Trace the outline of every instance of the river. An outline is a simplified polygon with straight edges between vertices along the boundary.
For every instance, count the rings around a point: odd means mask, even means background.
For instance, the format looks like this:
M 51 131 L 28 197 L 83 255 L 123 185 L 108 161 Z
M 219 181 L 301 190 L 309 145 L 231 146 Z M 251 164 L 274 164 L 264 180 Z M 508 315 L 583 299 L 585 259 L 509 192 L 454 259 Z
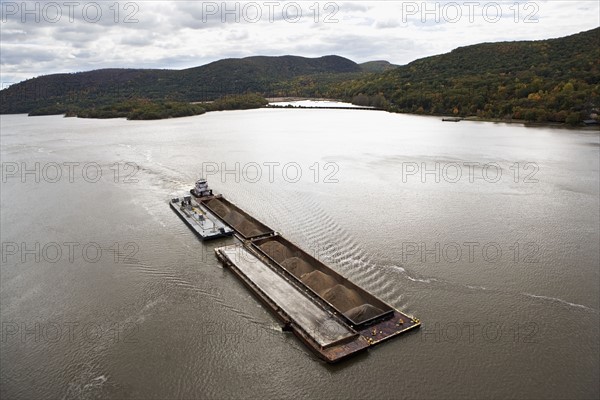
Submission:
M 362 110 L 264 109 L 211 113 L 200 116 L 159 121 L 93 120 L 49 116 L 1 115 L 1 227 L 2 255 L 0 297 L 1 319 L 1 397 L 17 399 L 46 398 L 333 398 L 599 398 L 600 255 L 599 132 L 476 122 L 447 123 L 435 118 Z M 340 365 L 326 366 L 289 333 L 282 333 L 278 323 L 213 255 L 213 248 L 229 243 L 230 238 L 202 244 L 167 205 L 168 198 L 188 190 L 199 176 L 204 174 L 212 188 L 391 305 L 421 319 L 423 326 Z

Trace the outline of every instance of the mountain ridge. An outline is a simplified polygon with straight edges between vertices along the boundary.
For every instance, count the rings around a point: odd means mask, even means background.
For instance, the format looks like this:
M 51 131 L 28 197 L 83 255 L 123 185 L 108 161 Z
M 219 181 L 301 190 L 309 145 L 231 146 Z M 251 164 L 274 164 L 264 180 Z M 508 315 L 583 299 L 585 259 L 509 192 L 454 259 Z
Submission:
M 330 74 L 356 74 L 361 73 L 360 65 L 342 56 L 330 55 L 314 58 L 286 55 L 284 56 L 257 56 L 223 59 L 199 66 L 180 70 L 156 69 L 110 68 L 72 73 L 62 73 L 45 75 L 20 82 L 0 91 L 0 114 L 30 112 L 37 108 L 79 103 L 84 106 L 107 104 L 112 101 L 135 97 L 184 101 L 202 101 L 213 100 L 224 95 L 248 92 L 263 92 L 265 87 L 303 75 Z
M 43 113 L 62 113 L 72 109 L 96 107 L 137 98 L 149 100 L 191 102 L 212 100 L 230 94 L 257 93 L 267 97 L 303 96 L 336 98 L 362 105 L 371 105 L 391 111 L 437 115 L 476 116 L 484 118 L 513 118 L 544 122 L 581 121 L 600 107 L 600 48 L 593 44 L 600 42 L 600 28 L 564 37 L 544 40 L 485 43 L 459 47 L 447 53 L 423 58 L 401 66 L 396 66 L 386 61 L 374 61 L 358 64 L 344 57 L 333 55 L 311 58 L 290 55 L 278 56 L 255 56 L 219 60 L 200 66 L 179 70 L 157 69 L 106 69 L 66 74 L 53 74 L 27 80 L 0 91 L 0 113 L 17 113 L 37 111 Z

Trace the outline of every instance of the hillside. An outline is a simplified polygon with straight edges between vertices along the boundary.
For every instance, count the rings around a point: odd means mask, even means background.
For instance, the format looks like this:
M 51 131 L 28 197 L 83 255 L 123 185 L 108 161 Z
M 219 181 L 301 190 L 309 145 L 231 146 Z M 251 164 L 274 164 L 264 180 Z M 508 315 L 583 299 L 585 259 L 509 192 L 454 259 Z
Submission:
M 558 39 L 489 43 L 460 47 L 449 53 L 421 59 L 403 66 L 396 66 L 386 61 L 375 61 L 359 64 L 339 56 L 308 58 L 293 56 L 269 57 L 262 56 L 222 60 L 198 67 L 182 70 L 107 69 L 71 74 L 56 74 L 30 79 L 0 91 L 0 113 L 56 114 L 61 113 L 77 114 L 77 110 L 101 108 L 114 110 L 113 105 L 140 99 L 166 104 L 179 110 L 186 108 L 181 103 L 212 100 L 231 94 L 256 93 L 265 97 L 284 97 L 291 96 L 336 98 L 360 105 L 376 106 L 390 111 L 437 115 L 474 116 L 487 119 L 518 119 L 541 122 L 557 122 L 575 125 L 599 112 L 600 104 L 600 27 L 593 30 Z
M 488 43 L 458 48 L 449 53 L 417 60 L 411 63 L 377 75 L 330 85 L 327 95 L 353 101 L 358 104 L 369 104 L 375 102 L 391 111 L 441 115 L 476 116 L 484 118 L 512 118 L 543 122 L 578 122 L 600 107 L 600 28 L 562 38 L 538 41 Z
M 140 98 L 152 100 L 183 101 L 191 102 L 213 100 L 228 94 L 237 94 L 249 92 L 258 92 L 264 94 L 274 94 L 280 84 L 301 76 L 313 76 L 319 75 L 334 76 L 361 73 L 361 68 L 353 61 L 337 56 L 326 56 L 318 58 L 307 58 L 295 56 L 268 57 L 258 56 L 239 59 L 225 59 L 198 67 L 181 70 L 106 69 L 70 74 L 54 74 L 27 80 L 0 91 L 0 113 L 18 113 L 55 114 L 77 109 L 108 105 L 130 99 Z

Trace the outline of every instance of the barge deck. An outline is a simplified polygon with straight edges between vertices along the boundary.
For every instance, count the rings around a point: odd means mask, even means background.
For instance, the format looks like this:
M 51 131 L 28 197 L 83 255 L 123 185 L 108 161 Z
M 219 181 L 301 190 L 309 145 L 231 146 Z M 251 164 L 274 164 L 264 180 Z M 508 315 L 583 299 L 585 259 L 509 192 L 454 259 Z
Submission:
M 191 195 L 181 198 L 175 198 L 170 201 L 170 206 L 179 216 L 202 240 L 206 240 L 218 238 L 226 236 L 232 236 L 234 232 L 229 226 L 225 224 L 204 206 L 191 199 Z

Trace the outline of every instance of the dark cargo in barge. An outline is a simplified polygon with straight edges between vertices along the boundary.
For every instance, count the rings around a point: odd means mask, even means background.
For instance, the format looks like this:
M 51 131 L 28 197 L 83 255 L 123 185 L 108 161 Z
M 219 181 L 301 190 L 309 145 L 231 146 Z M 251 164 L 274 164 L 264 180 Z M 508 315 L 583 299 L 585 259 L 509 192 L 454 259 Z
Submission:
M 256 240 L 251 243 L 258 251 L 264 254 L 289 274 L 291 278 L 307 288 L 316 296 L 336 311 L 353 327 L 359 329 L 373 323 L 378 320 L 389 318 L 393 315 L 393 308 L 355 284 L 281 236 L 277 235 L 272 237 Z
M 274 233 L 272 229 L 268 227 L 248 214 L 243 210 L 221 196 L 215 196 L 211 198 L 203 199 L 202 203 L 220 218 L 230 226 L 245 239 L 250 239 L 260 237 Z

